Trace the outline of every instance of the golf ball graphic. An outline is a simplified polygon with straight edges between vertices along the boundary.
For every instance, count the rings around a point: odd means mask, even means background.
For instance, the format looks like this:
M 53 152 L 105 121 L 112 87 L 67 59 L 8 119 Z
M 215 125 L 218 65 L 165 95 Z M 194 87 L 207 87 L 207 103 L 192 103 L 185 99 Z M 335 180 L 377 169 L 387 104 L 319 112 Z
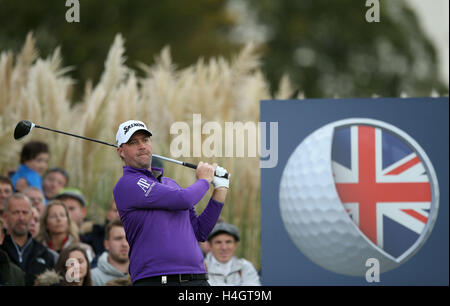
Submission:
M 362 118 L 352 118 L 331 123 L 313 132 L 302 141 L 289 158 L 282 175 L 279 193 L 279 203 L 282 220 L 291 239 L 301 252 L 313 262 L 330 271 L 344 275 L 363 276 L 367 272 L 366 262 L 370 257 L 379 261 L 380 272 L 385 272 L 400 266 L 415 254 L 422 246 L 430 234 L 437 217 L 439 197 L 437 177 L 431 163 L 424 151 L 414 139 L 396 127 L 381 121 Z

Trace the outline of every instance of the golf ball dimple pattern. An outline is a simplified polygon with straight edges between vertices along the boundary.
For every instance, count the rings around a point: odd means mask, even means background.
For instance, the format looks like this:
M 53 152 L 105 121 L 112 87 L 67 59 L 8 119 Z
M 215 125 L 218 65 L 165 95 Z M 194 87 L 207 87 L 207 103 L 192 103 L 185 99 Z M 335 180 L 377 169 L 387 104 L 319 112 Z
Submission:
M 310 135 L 298 146 L 289 159 L 285 167 L 280 184 L 279 199 L 281 216 L 289 235 L 294 243 L 304 255 L 321 267 L 340 274 L 359 276 L 365 275 L 368 268 L 365 265 L 368 258 L 376 258 L 380 263 L 380 271 L 384 272 L 395 268 L 399 263 L 393 258 L 371 243 L 352 221 L 346 212 L 337 193 L 333 176 L 331 162 L 331 150 L 334 128 L 334 124 L 330 124 L 321 128 Z

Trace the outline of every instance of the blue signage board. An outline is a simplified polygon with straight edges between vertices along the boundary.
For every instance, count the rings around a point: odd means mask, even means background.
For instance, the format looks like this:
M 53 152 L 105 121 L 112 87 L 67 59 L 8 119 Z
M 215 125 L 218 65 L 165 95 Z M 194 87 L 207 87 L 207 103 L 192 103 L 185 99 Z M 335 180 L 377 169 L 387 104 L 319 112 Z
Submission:
M 261 271 L 263 285 L 283 285 L 292 286 L 317 285 L 449 285 L 449 109 L 448 98 L 377 98 L 373 99 L 323 99 L 276 101 L 261 101 L 260 122 L 277 123 L 277 134 L 262 133 L 263 137 L 277 137 L 276 141 L 264 140 L 263 144 L 276 143 L 277 161 L 270 167 L 261 167 Z

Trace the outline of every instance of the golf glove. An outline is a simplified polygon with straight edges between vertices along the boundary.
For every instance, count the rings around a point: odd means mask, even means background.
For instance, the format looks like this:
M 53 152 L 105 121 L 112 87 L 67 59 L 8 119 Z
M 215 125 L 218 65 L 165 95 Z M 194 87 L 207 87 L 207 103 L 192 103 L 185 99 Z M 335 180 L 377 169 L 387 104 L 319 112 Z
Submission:
M 217 177 L 220 176 L 223 176 L 228 173 L 226 169 L 222 167 L 218 166 L 217 166 L 214 173 L 219 176 L 216 176 L 214 176 L 212 183 L 214 187 L 214 189 L 216 189 L 220 187 L 224 187 L 229 188 L 229 179 L 231 175 L 232 174 L 228 174 L 228 178 L 222 177 Z

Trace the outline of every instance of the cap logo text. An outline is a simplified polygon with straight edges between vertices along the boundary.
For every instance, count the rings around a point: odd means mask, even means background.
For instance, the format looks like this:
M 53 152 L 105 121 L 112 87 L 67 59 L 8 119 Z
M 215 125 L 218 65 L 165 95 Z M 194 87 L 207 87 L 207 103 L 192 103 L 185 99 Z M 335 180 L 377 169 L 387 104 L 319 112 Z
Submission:
M 139 123 L 133 123 L 127 126 L 123 127 L 124 131 L 124 135 L 126 135 L 129 130 L 133 127 L 136 127 L 137 126 L 145 128 L 145 126 L 143 124 Z

